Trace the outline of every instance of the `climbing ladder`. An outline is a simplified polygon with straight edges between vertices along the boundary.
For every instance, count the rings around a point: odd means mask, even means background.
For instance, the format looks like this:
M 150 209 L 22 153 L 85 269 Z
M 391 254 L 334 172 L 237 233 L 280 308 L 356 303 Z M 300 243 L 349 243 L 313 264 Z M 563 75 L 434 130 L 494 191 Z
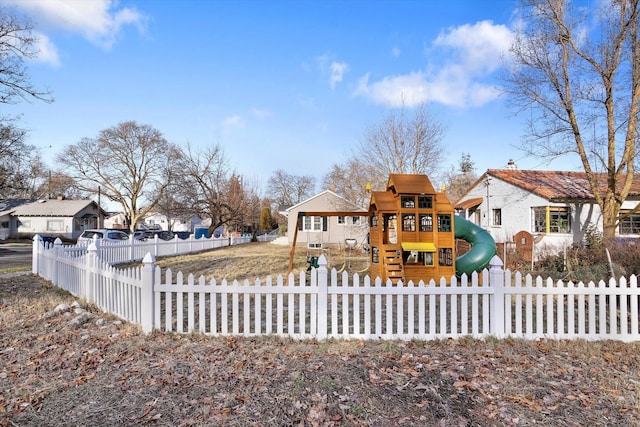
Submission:
M 384 270 L 387 278 L 391 280 L 395 286 L 401 279 L 404 284 L 404 275 L 402 255 L 402 249 L 400 244 L 384 244 L 382 250 L 382 261 Z

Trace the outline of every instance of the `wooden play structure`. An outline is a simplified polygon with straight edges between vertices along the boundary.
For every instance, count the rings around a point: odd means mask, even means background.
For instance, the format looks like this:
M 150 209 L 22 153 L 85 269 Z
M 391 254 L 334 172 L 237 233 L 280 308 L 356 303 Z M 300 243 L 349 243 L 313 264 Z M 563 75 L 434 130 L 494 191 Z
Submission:
M 496 246 L 492 237 L 486 231 L 474 224 L 454 214 L 454 208 L 444 192 L 437 192 L 426 175 L 410 174 L 393 174 L 389 176 L 385 191 L 372 192 L 369 206 L 370 224 L 370 277 L 379 277 L 384 281 L 391 280 L 394 284 L 412 281 L 417 284 L 421 280 L 426 282 L 455 275 L 470 274 L 486 267 L 496 252 Z M 456 257 L 455 238 L 461 238 L 471 243 L 471 250 L 460 257 Z
M 370 230 L 370 262 L 369 275 L 373 278 L 380 277 L 385 283 L 388 279 L 394 284 L 412 282 L 416 284 L 421 280 L 427 283 L 432 279 L 439 280 L 443 277 L 449 278 L 454 275 L 470 274 L 485 268 L 496 253 L 496 243 L 488 232 L 469 221 L 456 215 L 452 205 L 444 192 L 436 192 L 427 175 L 411 174 L 390 174 L 385 191 L 372 191 L 368 212 L 298 212 L 297 224 L 306 216 L 361 216 L 368 215 Z M 463 239 L 471 244 L 471 250 L 460 257 L 456 257 L 456 239 Z M 288 271 L 291 273 L 296 244 L 298 227 L 296 227 L 291 250 Z

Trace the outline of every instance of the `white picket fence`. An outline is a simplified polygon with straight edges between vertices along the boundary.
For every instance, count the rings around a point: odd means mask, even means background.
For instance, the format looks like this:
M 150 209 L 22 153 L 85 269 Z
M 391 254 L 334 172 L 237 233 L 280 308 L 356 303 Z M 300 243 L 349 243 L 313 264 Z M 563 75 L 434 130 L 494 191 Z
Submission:
M 501 260 L 494 256 L 489 269 L 469 277 L 394 286 L 368 277 L 328 271 L 326 259 L 321 255 L 318 269 L 264 280 L 221 282 L 161 269 L 155 265 L 155 256 L 149 252 L 143 259 L 142 266 L 123 270 L 113 267 L 99 257 L 99 249 L 92 245 L 81 256 L 55 247 L 38 249 L 43 270 L 33 271 L 75 295 L 94 303 L 103 310 L 140 325 L 145 332 L 156 330 L 182 333 L 197 332 L 212 335 L 276 335 L 297 338 L 419 339 L 424 340 L 472 336 L 478 338 L 490 336 L 535 339 L 539 338 L 636 341 L 640 338 L 638 327 L 638 299 L 640 295 L 636 277 L 589 284 L 545 280 L 503 270 Z

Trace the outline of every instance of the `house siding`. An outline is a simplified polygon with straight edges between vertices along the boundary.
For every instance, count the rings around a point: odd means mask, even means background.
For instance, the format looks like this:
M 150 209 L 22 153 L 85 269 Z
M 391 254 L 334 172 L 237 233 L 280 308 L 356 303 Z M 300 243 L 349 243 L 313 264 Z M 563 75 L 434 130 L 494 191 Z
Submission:
M 490 178 L 488 192 L 485 179 L 481 181 L 466 193 L 464 199 L 482 198 L 482 203 L 477 207 L 481 213 L 479 222 L 471 213 L 469 219 L 489 231 L 497 243 L 512 242 L 515 234 L 523 230 L 532 234 L 536 240 L 536 246 L 557 250 L 568 246 L 581 244 L 584 240 L 585 232 L 589 226 L 595 226 L 596 230 L 602 231 L 602 217 L 600 208 L 597 204 L 567 203 L 555 203 L 519 187 L 494 177 Z M 532 207 L 570 207 L 571 229 L 570 233 L 536 233 L 533 227 Z M 494 225 L 492 219 L 494 209 L 501 209 L 502 225 Z M 635 206 L 636 202 L 625 204 L 625 208 L 630 205 Z
M 367 212 L 363 211 L 360 221 L 360 225 L 352 225 L 350 217 L 347 224 L 339 224 L 337 216 L 328 216 L 326 222 L 327 226 L 325 231 L 298 231 L 296 242 L 297 245 L 322 244 L 323 248 L 329 245 L 345 245 L 345 239 L 355 239 L 360 243 L 366 240 L 369 229 Z M 290 245 L 293 241 L 293 238 L 297 225 L 298 212 L 325 212 L 358 211 L 345 200 L 333 192 L 325 191 L 292 207 L 287 210 L 288 216 L 288 237 Z

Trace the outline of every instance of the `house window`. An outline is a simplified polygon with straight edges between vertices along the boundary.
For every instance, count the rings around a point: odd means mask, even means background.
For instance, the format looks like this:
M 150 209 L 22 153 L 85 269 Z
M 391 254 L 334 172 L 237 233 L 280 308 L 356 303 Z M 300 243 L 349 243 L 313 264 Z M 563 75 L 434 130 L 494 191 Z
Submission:
M 0 222 L 0 228 L 4 229 L 8 229 L 9 227 L 9 222 L 7 221 L 2 221 L 4 222 Z
M 501 226 L 502 224 L 502 214 L 501 209 L 492 209 L 492 217 L 493 225 L 496 226 Z
M 619 234 L 623 235 L 634 234 L 640 234 L 640 214 L 632 214 L 626 215 L 620 220 L 619 229 Z
M 25 221 L 18 221 L 18 226 L 21 228 L 30 229 L 31 227 L 31 221 L 27 220 Z
M 374 214 L 370 216 L 370 227 L 375 228 L 377 228 L 379 223 L 378 216 Z
M 433 230 L 433 219 L 431 214 L 420 214 L 419 219 L 420 217 L 420 230 L 418 231 L 425 232 L 432 232 Z
M 416 231 L 416 219 L 415 214 L 403 214 L 402 217 L 402 230 L 405 231 Z
M 533 231 L 539 233 L 569 233 L 571 229 L 571 224 L 570 207 L 534 207 L 533 210 Z
M 302 231 L 326 231 L 327 228 L 326 223 L 326 217 L 314 216 L 305 216 L 302 222 Z
M 452 248 L 440 248 L 438 249 L 438 253 L 439 265 L 442 266 L 452 266 L 453 264 L 453 253 Z
M 64 227 L 64 224 L 62 220 L 50 220 L 48 221 L 47 222 L 47 231 L 55 231 L 53 232 L 63 231 Z
M 437 216 L 438 230 L 440 232 L 450 232 L 451 230 L 451 215 L 447 214 L 438 214 Z
M 371 249 L 371 260 L 373 264 L 379 264 L 379 248 L 376 246 L 372 246 Z
M 401 204 L 402 208 L 415 208 L 415 197 L 413 196 L 401 196 Z
M 345 223 L 345 217 L 343 216 L 338 216 L 337 219 L 337 223 L 340 225 L 344 225 Z
M 432 209 L 432 197 L 430 196 L 418 196 L 418 207 L 421 209 Z
M 352 225 L 358 225 L 358 227 L 361 223 L 361 217 L 357 216 L 353 216 L 355 217 L 351 217 Z

